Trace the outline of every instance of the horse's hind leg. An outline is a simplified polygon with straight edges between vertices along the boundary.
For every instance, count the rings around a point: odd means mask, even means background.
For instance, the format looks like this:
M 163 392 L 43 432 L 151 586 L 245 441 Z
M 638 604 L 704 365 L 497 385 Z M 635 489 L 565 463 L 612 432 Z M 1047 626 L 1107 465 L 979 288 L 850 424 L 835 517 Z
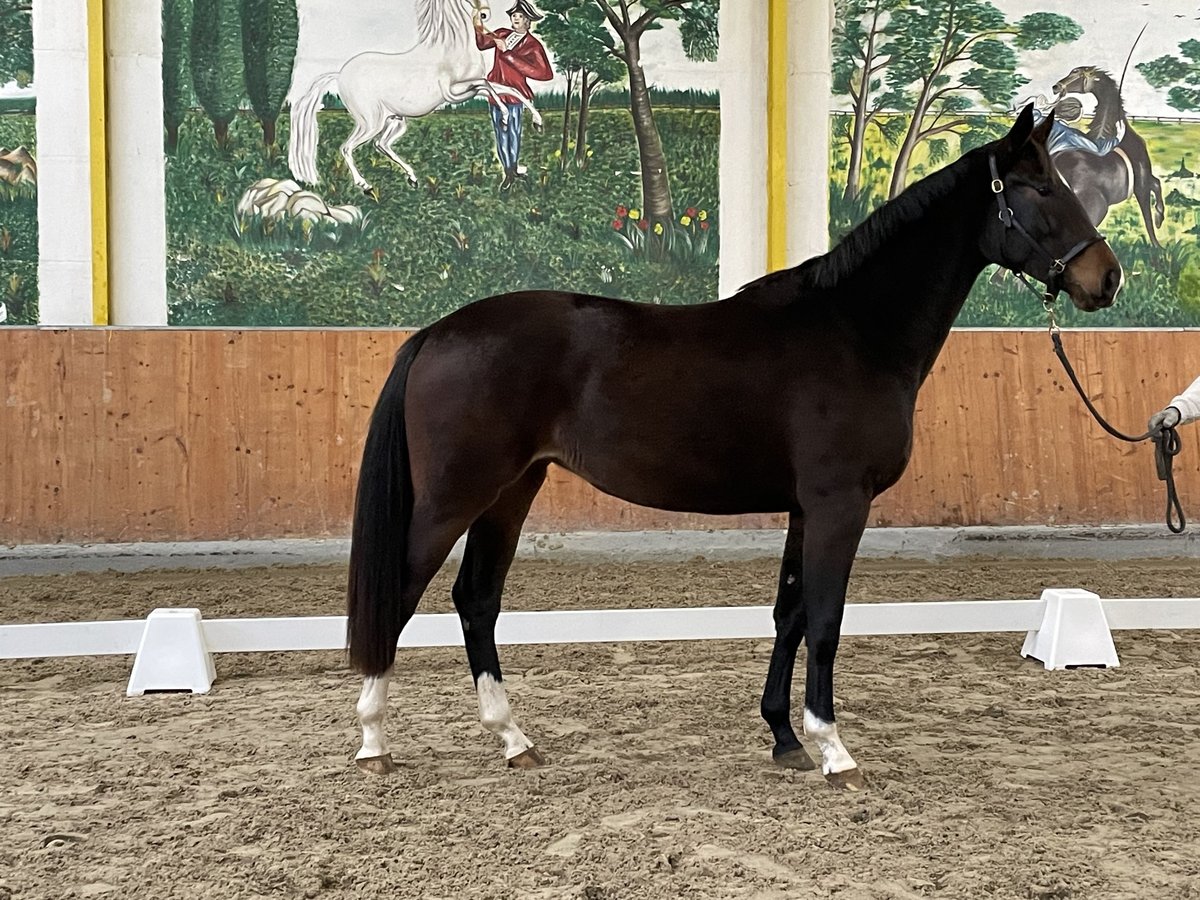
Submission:
M 452 593 L 462 624 L 467 654 L 477 692 L 481 720 L 485 728 L 502 739 L 508 766 L 516 768 L 531 768 L 543 764 L 542 757 L 514 720 L 504 687 L 495 640 L 495 627 L 499 615 L 504 582 L 515 552 L 523 523 L 533 500 L 545 477 L 546 463 L 538 463 L 502 492 L 497 501 L 470 526 L 464 556 Z
M 771 730 L 775 741 L 772 755 L 776 764 L 786 768 L 813 769 L 815 765 L 796 736 L 790 718 L 790 699 L 795 658 L 805 631 L 805 612 L 802 600 L 802 575 L 804 525 L 801 513 L 793 513 L 790 518 L 774 611 L 776 637 L 761 704 L 761 713 Z
M 836 787 L 857 791 L 865 786 L 862 775 L 839 738 L 834 714 L 833 669 L 839 642 L 848 579 L 869 511 L 870 498 L 858 490 L 851 492 L 832 494 L 815 507 L 805 505 L 806 520 L 803 547 L 803 599 L 808 650 L 804 718 L 804 733 L 816 741 L 822 755 L 822 770 L 829 782 Z
M 400 610 L 395 633 L 389 636 L 391 663 L 381 675 L 365 677 L 356 710 L 362 731 L 362 745 L 356 756 L 356 765 L 364 771 L 374 774 L 387 774 L 395 768 L 390 752 L 386 731 L 386 716 L 389 684 L 394 672 L 394 660 L 400 633 L 413 615 L 425 590 L 446 559 L 455 542 L 465 529 L 466 520 L 438 519 L 418 509 L 414 511 L 410 525 L 403 586 L 398 602 Z
M 392 146 L 397 141 L 407 132 L 408 126 L 407 119 L 402 116 L 393 116 L 388 119 L 383 131 L 375 141 L 376 147 L 401 168 L 406 174 L 411 186 L 416 187 L 418 183 L 414 168 L 396 153 Z

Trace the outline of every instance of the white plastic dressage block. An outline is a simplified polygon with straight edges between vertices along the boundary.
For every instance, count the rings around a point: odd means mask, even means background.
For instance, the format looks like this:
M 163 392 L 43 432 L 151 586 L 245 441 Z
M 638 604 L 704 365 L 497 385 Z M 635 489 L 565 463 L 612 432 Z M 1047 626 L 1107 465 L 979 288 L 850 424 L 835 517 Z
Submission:
M 189 691 L 195 693 L 208 693 L 215 678 L 215 667 L 204 637 L 199 609 L 156 609 L 148 616 L 127 688 L 127 696 L 140 696 L 149 691 Z
M 1047 589 L 1042 592 L 1045 609 L 1040 628 L 1028 633 L 1021 652 L 1023 657 L 1037 659 L 1049 670 L 1079 666 L 1118 667 L 1119 662 L 1106 616 L 1100 598 L 1094 593 L 1079 589 Z

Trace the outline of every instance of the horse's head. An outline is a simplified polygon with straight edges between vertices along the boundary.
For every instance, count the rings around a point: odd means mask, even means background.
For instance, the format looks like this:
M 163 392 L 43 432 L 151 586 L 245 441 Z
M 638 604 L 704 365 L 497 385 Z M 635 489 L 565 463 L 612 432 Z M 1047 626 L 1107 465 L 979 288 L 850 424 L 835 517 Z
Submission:
M 1123 270 L 1108 244 L 1097 231 L 1076 196 L 1056 170 L 1045 146 L 1055 117 L 1052 111 L 1035 127 L 1032 106 L 1026 106 L 1008 136 L 985 148 L 992 166 L 992 189 L 997 203 L 988 210 L 989 222 L 981 238 L 980 249 L 989 261 L 1037 279 L 1054 291 L 1065 290 L 1077 308 L 1089 312 L 1111 305 L 1123 282 Z
M 1091 93 L 1100 79 L 1100 70 L 1095 66 L 1080 66 L 1073 68 L 1069 74 L 1054 84 L 1053 89 L 1058 96 L 1069 93 Z

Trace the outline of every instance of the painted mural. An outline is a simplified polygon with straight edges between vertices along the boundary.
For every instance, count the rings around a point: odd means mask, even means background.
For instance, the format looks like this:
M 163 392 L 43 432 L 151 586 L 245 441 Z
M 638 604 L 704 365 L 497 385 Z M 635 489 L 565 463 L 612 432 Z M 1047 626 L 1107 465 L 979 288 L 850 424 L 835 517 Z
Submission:
M 35 158 L 35 104 L 33 80 L 33 46 L 30 3 L 26 0 L 0 0 L 0 325 L 35 325 L 38 317 L 37 265 L 38 255 L 37 188 L 37 166 Z
M 1200 6 L 1193 0 L 1109 0 L 1085 3 L 1064 0 L 838 0 L 833 50 L 836 103 L 833 117 L 830 180 L 831 238 L 837 239 L 904 187 L 964 152 L 1005 133 L 1025 104 L 1034 103 L 1039 117 L 1054 108 L 1056 121 L 1049 146 L 1059 169 L 1110 242 L 1126 270 L 1126 285 L 1116 305 L 1084 320 L 1066 303 L 1061 322 L 1095 327 L 1200 326 L 1200 46 Z M 966 326 L 1035 326 L 1045 321 L 1038 303 L 1006 273 L 993 269 L 981 276 L 957 323 Z
M 533 288 L 567 289 L 672 304 L 714 299 L 717 293 L 719 112 L 715 70 L 718 0 L 503 0 L 494 8 L 478 0 L 162 0 L 164 144 L 167 156 L 168 301 L 172 325 L 422 325 L 490 293 Z

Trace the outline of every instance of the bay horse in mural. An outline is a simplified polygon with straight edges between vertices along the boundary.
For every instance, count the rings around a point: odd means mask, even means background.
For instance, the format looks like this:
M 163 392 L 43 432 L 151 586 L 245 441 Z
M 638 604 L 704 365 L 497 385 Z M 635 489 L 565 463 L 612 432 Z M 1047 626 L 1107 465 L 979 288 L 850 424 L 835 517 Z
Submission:
M 662 306 L 570 293 L 535 291 L 494 296 L 461 308 L 412 336 L 401 348 L 371 417 L 358 484 L 348 582 L 349 661 L 365 678 L 357 708 L 364 738 L 356 762 L 366 772 L 384 773 L 393 769 L 384 719 L 399 637 L 427 586 L 464 531 L 468 539 L 453 590 L 484 726 L 502 740 L 510 767 L 539 766 L 544 760 L 514 720 L 504 689 L 495 638 L 502 591 L 524 520 L 551 462 L 566 468 L 609 495 L 654 508 L 708 514 L 787 513 L 789 517 L 774 612 L 777 633 L 760 708 L 774 738 L 773 759 L 784 767 L 813 768 L 791 722 L 792 671 L 801 639 L 808 646 L 803 729 L 819 750 L 823 772 L 833 785 L 856 790 L 865 783 L 835 726 L 833 676 L 848 579 L 873 498 L 899 480 L 910 456 L 916 398 L 978 273 L 989 263 L 1004 265 L 1065 290 L 1082 311 L 1110 306 L 1124 278 L 1119 263 L 1049 159 L 1045 143 L 1053 115 L 1036 127 L 1028 107 L 1006 137 L 969 152 L 883 206 L 826 255 L 755 281 L 725 300 L 689 306 Z
M 1093 139 L 1116 134 L 1117 124 L 1125 121 L 1125 133 L 1113 151 L 1101 156 L 1086 151 L 1068 150 L 1055 156 L 1055 166 L 1075 191 L 1094 224 L 1098 226 L 1106 216 L 1110 207 L 1131 197 L 1136 197 L 1150 242 L 1155 247 L 1161 246 L 1156 234 L 1156 226 L 1161 227 L 1165 214 L 1161 182 L 1154 174 L 1148 150 L 1144 140 L 1127 120 L 1119 86 L 1108 73 L 1094 66 L 1083 66 L 1075 68 L 1052 87 L 1059 96 L 1070 93 L 1091 94 L 1096 98 L 1097 106 L 1087 135 Z
M 409 118 L 425 116 L 446 104 L 458 103 L 485 95 L 499 103 L 503 121 L 509 115 L 499 96 L 514 97 L 531 110 L 535 127 L 541 127 L 542 118 L 530 100 L 486 80 L 485 58 L 476 45 L 472 18 L 487 19 L 490 10 L 486 0 L 416 0 L 419 42 L 402 53 L 364 52 L 353 57 L 338 71 L 319 76 L 292 106 L 289 148 L 289 168 L 296 179 L 309 184 L 318 184 L 317 155 L 319 132 L 316 113 L 326 92 L 335 90 L 356 124 L 339 149 L 356 186 L 369 194 L 374 191 L 355 165 L 354 150 L 373 139 L 377 148 L 404 171 L 412 187 L 419 183 L 411 165 L 397 154 L 393 146 L 407 131 Z

